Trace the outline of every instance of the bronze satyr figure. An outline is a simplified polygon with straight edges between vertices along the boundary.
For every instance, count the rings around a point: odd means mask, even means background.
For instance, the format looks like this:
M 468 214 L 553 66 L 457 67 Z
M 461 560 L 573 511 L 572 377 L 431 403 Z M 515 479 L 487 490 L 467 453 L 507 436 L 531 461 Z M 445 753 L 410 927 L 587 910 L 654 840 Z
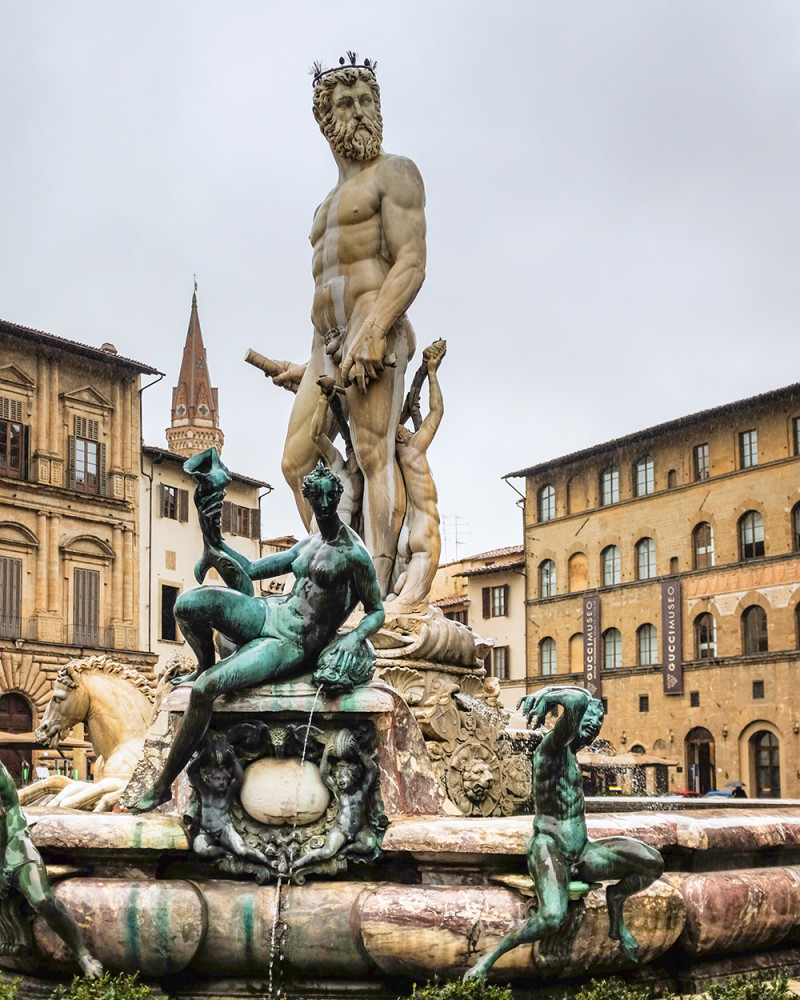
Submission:
M 464 977 L 482 979 L 497 959 L 517 946 L 560 934 L 570 935 L 568 913 L 570 881 L 591 882 L 612 881 L 606 890 L 611 939 L 618 941 L 621 952 L 632 961 L 638 961 L 638 943 L 623 921 L 623 904 L 628 897 L 652 884 L 663 872 L 663 859 L 658 851 L 634 838 L 618 837 L 588 840 L 585 818 L 581 770 L 575 754 L 596 739 L 603 722 L 603 705 L 584 688 L 550 686 L 520 700 L 526 718 L 542 725 L 547 715 L 558 706 L 563 709 L 553 728 L 547 731 L 533 755 L 533 777 L 535 816 L 526 858 L 539 906 L 523 926 L 507 934 L 492 951 L 479 960 Z

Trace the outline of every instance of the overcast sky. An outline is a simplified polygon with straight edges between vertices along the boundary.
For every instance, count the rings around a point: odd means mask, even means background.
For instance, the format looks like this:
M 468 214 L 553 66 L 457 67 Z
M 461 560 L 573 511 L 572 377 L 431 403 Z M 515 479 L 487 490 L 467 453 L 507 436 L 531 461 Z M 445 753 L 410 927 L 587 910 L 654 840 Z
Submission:
M 0 135 L 0 317 L 97 346 L 110 339 L 121 353 L 161 369 L 167 378 L 144 393 L 144 440 L 162 446 L 189 316 L 194 272 L 198 275 L 201 324 L 226 439 L 224 458 L 233 470 L 270 481 L 276 489 L 264 505 L 264 531 L 273 536 L 302 530 L 279 466 L 291 398 L 242 361 L 248 346 L 276 358 L 306 361 L 311 339 L 310 223 L 314 209 L 337 179 L 333 159 L 311 115 L 309 66 L 316 58 L 330 66 L 347 48 L 379 60 L 386 150 L 412 157 L 426 181 L 428 226 L 428 278 L 410 312 L 421 346 L 444 336 L 449 351 L 440 373 L 447 414 L 429 454 L 447 526 L 443 559 L 522 541 L 521 515 L 503 474 L 688 413 L 798 381 L 800 298 L 800 4 L 795 0 L 463 1 L 411 0 L 396 4 L 183 0 L 0 2 Z M 452 516 L 462 519 L 456 552 Z

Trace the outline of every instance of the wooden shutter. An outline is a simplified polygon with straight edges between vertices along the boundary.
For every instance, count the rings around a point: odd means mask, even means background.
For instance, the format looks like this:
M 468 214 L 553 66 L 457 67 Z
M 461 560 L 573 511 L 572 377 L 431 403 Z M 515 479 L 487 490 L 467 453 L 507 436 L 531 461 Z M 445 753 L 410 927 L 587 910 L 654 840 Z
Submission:
M 177 491 L 178 505 L 178 520 L 181 522 L 188 522 L 188 490 L 178 489 Z
M 222 507 L 221 528 L 221 532 L 230 534 L 232 530 L 232 502 L 224 501 Z
M 22 425 L 22 461 L 21 478 L 27 481 L 32 479 L 30 467 L 30 429 L 28 425 Z
M 73 642 L 79 645 L 96 645 L 98 640 L 99 610 L 99 580 L 100 576 L 99 571 L 79 569 L 75 568 L 74 575 Z
M 503 601 L 503 614 L 508 617 L 509 613 L 509 605 L 510 585 L 506 584 L 507 585 L 503 585 L 503 590 L 504 594 Z
M 97 472 L 98 478 L 98 488 L 100 496 L 107 496 L 106 457 L 106 444 L 98 442 L 98 468 Z
M 76 490 L 76 471 L 75 467 L 76 461 L 76 437 L 73 435 L 69 435 L 68 440 L 68 480 L 67 484 L 69 489 Z
M 484 620 L 491 617 L 491 588 L 485 586 L 482 590 L 482 612 Z
M 260 539 L 261 530 L 260 517 L 260 511 L 258 508 L 250 509 L 250 537 L 254 539 Z
M 0 635 L 7 637 L 19 637 L 21 633 L 21 610 L 22 606 L 21 595 L 22 560 L 8 557 L 0 557 Z

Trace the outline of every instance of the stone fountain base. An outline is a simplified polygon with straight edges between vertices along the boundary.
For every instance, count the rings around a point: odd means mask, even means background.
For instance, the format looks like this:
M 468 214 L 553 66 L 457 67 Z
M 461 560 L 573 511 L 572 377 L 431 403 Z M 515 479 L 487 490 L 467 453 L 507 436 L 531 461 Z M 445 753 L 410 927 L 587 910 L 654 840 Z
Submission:
M 132 971 L 188 998 L 251 994 L 253 985 L 269 983 L 271 964 L 273 988 L 298 996 L 395 995 L 414 981 L 461 976 L 477 957 L 523 919 L 531 899 L 506 885 L 512 874 L 521 885 L 531 818 L 492 819 L 396 817 L 386 832 L 380 866 L 359 865 L 348 878 L 277 886 L 227 879 L 191 855 L 185 827 L 175 816 L 49 814 L 44 811 L 32 832 L 57 884 L 56 892 L 78 921 L 91 950 L 109 969 Z M 603 890 L 589 892 L 585 916 L 566 964 L 556 969 L 528 945 L 505 955 L 491 973 L 495 981 L 524 983 L 528 997 L 533 986 L 579 979 L 614 971 L 643 980 L 663 979 L 680 988 L 734 971 L 778 964 L 800 969 L 800 802 L 777 802 L 769 806 L 625 813 L 589 813 L 589 836 L 630 835 L 661 849 L 669 870 L 658 883 L 627 901 L 626 919 L 641 943 L 645 965 L 635 970 L 610 941 Z M 38 918 L 33 924 L 34 954 L 27 959 L 3 956 L 0 965 L 35 976 L 71 971 L 64 945 Z

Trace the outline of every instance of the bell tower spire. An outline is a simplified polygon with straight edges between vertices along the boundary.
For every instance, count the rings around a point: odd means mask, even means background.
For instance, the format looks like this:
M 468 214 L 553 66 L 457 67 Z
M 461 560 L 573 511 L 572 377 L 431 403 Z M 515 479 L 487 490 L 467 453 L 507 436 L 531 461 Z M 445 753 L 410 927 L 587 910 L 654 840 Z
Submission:
M 217 388 L 212 387 L 207 364 L 206 350 L 203 343 L 197 305 L 197 282 L 195 277 L 189 324 L 177 387 L 173 387 L 171 417 L 171 426 L 165 430 L 170 451 L 189 457 L 214 445 L 220 453 L 225 439 L 219 424 Z

